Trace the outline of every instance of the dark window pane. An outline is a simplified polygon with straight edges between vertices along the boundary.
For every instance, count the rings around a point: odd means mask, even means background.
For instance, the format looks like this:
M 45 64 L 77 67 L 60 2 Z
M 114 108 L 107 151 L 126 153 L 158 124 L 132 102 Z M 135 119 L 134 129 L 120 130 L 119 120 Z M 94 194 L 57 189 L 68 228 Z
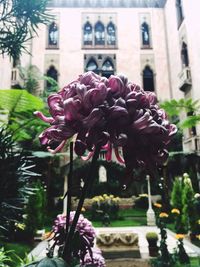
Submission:
M 143 87 L 145 91 L 152 91 L 153 93 L 154 89 L 154 78 L 152 70 L 147 66 L 144 70 L 143 73 Z
M 112 62 L 110 62 L 112 61 L 108 59 L 106 60 L 105 61 L 102 66 L 102 72 L 101 72 L 104 77 L 108 78 L 112 75 L 114 75 L 114 67 Z
M 93 40 L 92 31 L 92 26 L 89 22 L 86 22 L 85 26 L 84 24 L 84 37 L 83 35 L 84 41 L 84 45 L 92 45 L 92 38 Z
M 149 28 L 148 24 L 145 22 L 144 22 L 141 27 L 142 33 L 142 45 L 147 46 L 151 45 L 150 44 Z
M 92 72 L 98 73 L 98 68 L 97 64 L 94 59 L 90 59 L 86 67 L 86 71 L 94 71 Z
M 52 66 L 48 69 L 47 73 L 47 77 L 49 77 L 55 80 L 56 81 L 58 81 L 58 73 L 54 66 Z M 47 83 L 47 89 L 51 89 L 52 85 L 48 80 Z
M 58 44 L 58 30 L 57 26 L 55 22 L 54 22 L 50 24 L 48 34 L 48 45 L 51 46 L 57 46 Z
M 185 67 L 189 66 L 189 62 L 188 51 L 187 46 L 183 41 L 181 52 L 181 58 L 183 66 Z
M 180 26 L 181 22 L 182 22 L 184 17 L 183 16 L 182 0 L 176 0 L 176 4 L 177 16 L 178 28 Z
M 103 24 L 99 21 L 98 21 L 95 26 L 95 45 L 105 45 L 105 28 Z
M 110 45 L 115 45 L 116 43 L 116 33 L 114 24 L 111 22 L 107 25 L 107 44 Z

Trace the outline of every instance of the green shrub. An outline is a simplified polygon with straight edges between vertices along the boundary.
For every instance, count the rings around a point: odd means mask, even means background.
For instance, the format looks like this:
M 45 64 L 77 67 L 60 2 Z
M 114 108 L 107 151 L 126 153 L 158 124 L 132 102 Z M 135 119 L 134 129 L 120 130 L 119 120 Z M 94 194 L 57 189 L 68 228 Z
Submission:
M 183 213 L 182 222 L 183 222 L 185 226 L 187 231 L 189 231 L 189 230 L 193 233 L 197 232 L 196 231 L 198 218 L 195 209 L 194 200 L 194 192 L 191 181 L 189 177 L 185 175 L 184 180 L 184 187 L 182 197 Z
M 35 235 L 37 229 L 41 229 L 44 225 L 46 210 L 46 191 L 40 181 L 38 181 L 33 184 L 34 190 L 33 194 L 30 195 L 25 211 L 26 215 L 25 222 L 26 227 L 25 230 L 29 235 L 31 238 Z
M 158 240 L 158 234 L 155 232 L 147 232 L 146 235 L 146 239 L 149 240 Z
M 184 185 L 181 177 L 176 177 L 173 186 L 171 196 L 171 200 L 172 206 L 176 209 L 178 209 L 180 213 L 178 216 L 174 216 L 174 226 L 177 234 L 178 233 L 185 233 L 185 226 L 182 217 L 183 209 L 183 205 L 182 198 Z
M 4 267 L 8 267 L 10 265 L 8 265 L 11 261 L 10 254 L 9 256 L 9 251 L 5 251 L 4 248 L 0 248 L 0 266 Z

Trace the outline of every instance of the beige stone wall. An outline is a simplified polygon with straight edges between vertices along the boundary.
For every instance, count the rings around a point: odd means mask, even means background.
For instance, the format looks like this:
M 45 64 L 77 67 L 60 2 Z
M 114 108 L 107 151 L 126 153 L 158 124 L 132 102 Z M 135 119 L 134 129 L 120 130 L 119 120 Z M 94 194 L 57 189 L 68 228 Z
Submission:
M 177 21 L 175 0 L 168 0 L 165 6 L 165 14 L 167 46 L 168 46 L 169 72 L 170 82 L 172 90 L 172 97 L 177 99 L 182 98 L 187 98 L 200 99 L 200 59 L 200 35 L 198 34 L 200 31 L 200 24 L 198 23 L 199 17 L 200 1 L 192 0 L 182 0 L 183 5 L 183 9 L 184 19 L 178 28 Z M 179 74 L 183 69 L 181 61 L 181 47 L 182 41 L 187 42 L 189 61 L 189 66 L 191 73 L 192 81 L 192 85 L 190 90 L 186 93 L 181 92 L 179 89 L 180 81 Z M 184 135 L 185 140 L 191 137 L 190 131 L 185 130 Z M 197 126 L 197 133 L 199 136 L 200 130 L 200 126 Z M 185 115 L 181 115 L 181 117 L 185 117 Z M 190 150 L 189 146 L 186 150 Z
M 0 55 L 0 89 L 9 89 L 11 86 L 11 65 L 9 57 Z
M 84 71 L 84 54 L 116 54 L 116 65 L 117 73 L 124 73 L 130 80 L 142 85 L 142 70 L 146 64 L 152 66 L 155 77 L 155 87 L 159 99 L 169 99 L 170 95 L 169 88 L 168 65 L 166 49 L 166 42 L 165 38 L 163 9 L 141 8 L 117 8 L 113 9 L 109 8 L 105 9 L 93 8 L 55 8 L 53 11 L 59 23 L 59 49 L 46 49 L 47 39 L 46 27 L 44 25 L 39 29 L 38 36 L 34 38 L 30 47 L 33 57 L 30 59 L 28 55 L 24 55 L 21 60 L 22 65 L 26 65 L 30 62 L 38 67 L 42 73 L 46 73 L 49 62 L 58 67 L 59 77 L 59 83 L 61 87 L 73 80 Z M 102 15 L 103 21 L 103 15 L 115 14 L 114 21 L 117 27 L 117 49 L 82 49 L 82 28 L 83 14 L 89 14 L 93 13 Z M 146 15 L 147 22 L 150 22 L 152 45 L 152 49 L 141 49 L 141 44 L 140 25 L 141 17 Z

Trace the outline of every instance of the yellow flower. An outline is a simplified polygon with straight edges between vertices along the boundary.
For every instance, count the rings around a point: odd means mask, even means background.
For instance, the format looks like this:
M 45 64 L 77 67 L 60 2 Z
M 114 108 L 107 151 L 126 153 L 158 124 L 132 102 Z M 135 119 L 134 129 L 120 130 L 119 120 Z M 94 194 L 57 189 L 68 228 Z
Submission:
M 167 218 L 169 215 L 167 213 L 163 212 L 159 214 L 159 217 L 162 218 Z
M 197 237 L 196 238 L 200 240 L 200 234 L 195 236 Z
M 148 194 L 139 194 L 139 197 L 148 197 Z
M 104 199 L 105 198 L 109 196 L 107 194 L 103 194 Z
M 82 206 L 81 212 L 85 212 L 87 210 L 83 207 Z
M 158 208 L 161 208 L 163 206 L 159 203 L 154 203 L 154 206 Z
M 43 233 L 42 240 L 45 240 L 50 238 L 53 238 L 54 237 L 54 233 L 52 232 L 48 232 L 44 234 Z
M 175 235 L 176 239 L 181 240 L 179 239 L 184 239 L 185 235 L 183 234 L 177 234 Z
M 23 223 L 15 223 L 16 228 L 17 228 L 21 230 L 25 230 L 26 225 Z
M 102 201 L 105 199 L 101 196 L 99 196 L 99 200 Z
M 200 226 L 200 220 L 199 218 L 198 223 Z
M 112 195 L 108 196 L 112 199 L 114 198 L 114 195 Z
M 171 213 L 179 215 L 180 213 L 181 212 L 177 209 L 175 208 L 171 210 Z

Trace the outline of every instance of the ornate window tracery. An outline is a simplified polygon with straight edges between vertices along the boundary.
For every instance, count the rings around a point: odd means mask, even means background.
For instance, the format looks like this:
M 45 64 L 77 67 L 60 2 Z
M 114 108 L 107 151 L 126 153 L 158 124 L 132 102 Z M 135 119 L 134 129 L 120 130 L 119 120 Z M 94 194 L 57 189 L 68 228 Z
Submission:
M 110 45 L 116 45 L 116 32 L 115 25 L 111 22 L 109 22 L 107 26 L 107 44 Z
M 141 26 L 142 40 L 142 46 L 150 46 L 150 36 L 149 25 L 145 22 L 143 22 Z
M 53 22 L 49 25 L 48 30 L 48 47 L 52 48 L 57 47 L 58 47 L 58 27 L 56 23 L 54 22 Z
M 93 28 L 90 22 L 88 21 L 87 21 L 84 26 L 84 30 L 83 37 L 84 40 L 83 41 L 84 45 L 92 45 L 93 39 Z
M 95 45 L 105 45 L 105 28 L 102 22 L 100 21 L 98 21 L 95 25 Z

